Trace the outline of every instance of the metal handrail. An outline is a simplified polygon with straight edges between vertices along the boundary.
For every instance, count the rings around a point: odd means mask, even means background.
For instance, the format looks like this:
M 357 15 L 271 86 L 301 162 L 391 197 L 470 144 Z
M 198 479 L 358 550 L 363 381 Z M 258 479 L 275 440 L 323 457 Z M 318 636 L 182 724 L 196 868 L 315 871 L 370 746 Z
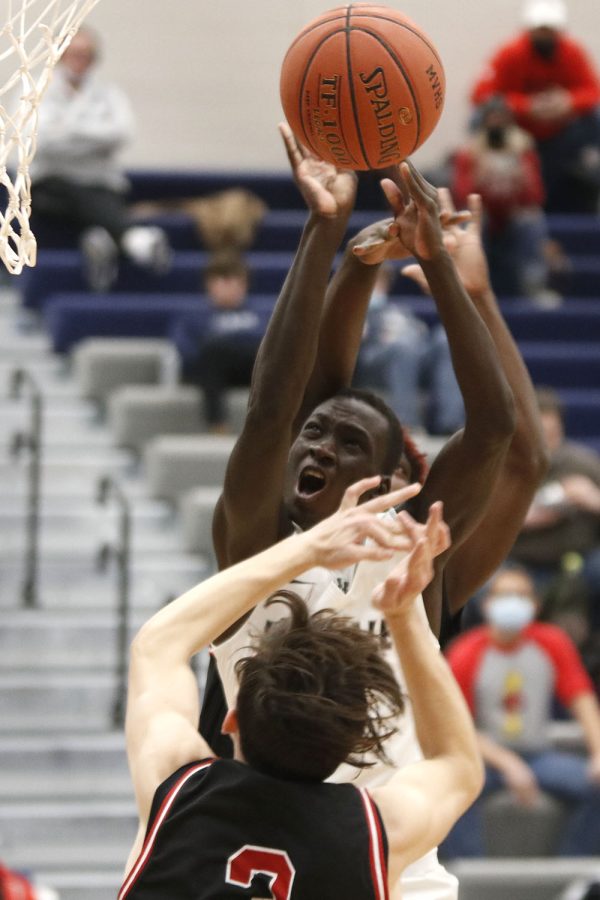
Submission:
M 130 503 L 118 482 L 110 476 L 103 476 L 98 483 L 97 502 L 105 505 L 111 497 L 116 501 L 120 511 L 118 540 L 116 545 L 105 544 L 101 549 L 100 562 L 104 567 L 112 557 L 116 561 L 118 569 L 117 600 L 117 612 L 118 616 L 116 640 L 116 678 L 117 682 L 115 702 L 113 708 L 113 724 L 115 728 L 121 728 L 125 720 L 130 619 L 130 564 L 131 542 L 131 520 Z
M 24 575 L 22 589 L 23 607 L 34 608 L 38 603 L 38 578 L 41 468 L 43 411 L 44 401 L 43 395 L 36 381 L 28 370 L 16 367 L 9 376 L 9 398 L 20 399 L 24 388 L 28 387 L 31 401 L 30 426 L 28 431 L 20 431 L 14 434 L 11 443 L 12 456 L 17 457 L 23 449 L 29 450 L 27 510 L 25 525 L 25 534 Z

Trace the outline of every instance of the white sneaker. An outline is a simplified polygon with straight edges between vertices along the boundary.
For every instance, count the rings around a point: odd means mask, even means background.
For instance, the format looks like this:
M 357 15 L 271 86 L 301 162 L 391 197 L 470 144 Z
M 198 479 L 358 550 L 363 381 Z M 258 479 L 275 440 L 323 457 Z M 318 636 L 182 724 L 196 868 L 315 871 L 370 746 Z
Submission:
M 117 245 L 107 230 L 99 225 L 86 230 L 82 235 L 80 241 L 80 246 L 83 256 L 84 276 L 91 290 L 97 292 L 104 292 L 110 290 L 118 275 L 118 259 L 119 253 Z
M 165 232 L 157 226 L 132 226 L 126 230 L 121 240 L 123 251 L 137 264 L 149 269 L 156 275 L 164 275 L 170 270 L 172 259 L 172 252 Z

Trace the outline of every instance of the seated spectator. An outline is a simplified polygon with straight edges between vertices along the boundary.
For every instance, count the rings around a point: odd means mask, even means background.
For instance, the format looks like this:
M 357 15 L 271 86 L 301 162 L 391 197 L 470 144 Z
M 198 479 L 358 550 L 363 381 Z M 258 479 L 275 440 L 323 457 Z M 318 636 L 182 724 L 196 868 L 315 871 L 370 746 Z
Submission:
M 253 366 L 266 323 L 264 316 L 248 306 L 249 272 L 243 260 L 236 254 L 223 252 L 213 257 L 205 269 L 203 279 L 208 307 L 199 311 L 198 315 L 183 316 L 177 322 L 172 335 L 181 357 L 183 378 L 186 382 L 200 386 L 204 394 L 204 413 L 209 430 L 214 433 L 228 433 L 228 429 L 225 401 L 226 390 L 233 387 L 249 387 Z
M 381 266 L 367 315 L 367 320 L 354 379 L 354 386 L 379 389 L 385 392 L 389 404 L 403 424 L 411 429 L 424 430 L 437 435 L 451 434 L 464 423 L 464 409 L 461 395 L 453 370 L 448 342 L 443 327 L 438 325 L 431 329 L 398 301 L 390 302 L 389 294 L 396 272 L 391 266 Z M 422 403 L 422 391 L 426 394 L 426 402 Z
M 118 152 L 132 137 L 133 119 L 128 100 L 117 86 L 101 81 L 96 72 L 99 50 L 97 37 L 87 29 L 81 29 L 73 38 L 60 59 L 39 110 L 36 154 L 30 169 L 32 184 L 32 211 L 38 224 L 52 228 L 61 224 L 75 229 L 80 235 L 87 278 L 91 288 L 100 291 L 109 289 L 117 276 L 119 250 L 135 262 L 160 274 L 169 268 L 170 250 L 165 233 L 160 228 L 131 225 L 126 199 L 127 181 L 116 159 Z
M 575 647 L 565 633 L 557 626 L 534 621 L 539 607 L 532 580 L 523 569 L 509 565 L 494 576 L 482 604 L 485 624 L 461 636 L 449 647 L 448 660 L 473 714 L 486 767 L 486 782 L 481 796 L 455 826 L 441 850 L 445 858 L 483 856 L 482 805 L 492 792 L 506 787 L 518 803 L 527 806 L 534 806 L 541 790 L 569 805 L 570 815 L 557 851 L 564 856 L 600 855 L 600 710 L 590 681 Z M 552 749 L 548 733 L 555 696 L 581 724 L 590 758 Z
M 529 296 L 540 306 L 554 306 L 561 302 L 559 295 L 547 288 L 548 270 L 545 253 L 548 236 L 545 216 L 542 208 L 544 193 L 538 156 L 531 136 L 515 124 L 512 113 L 502 97 L 495 97 L 483 105 L 479 125 L 465 146 L 459 149 L 453 158 L 452 190 L 457 206 L 466 208 L 469 194 L 480 193 L 485 215 L 483 237 L 492 280 L 496 293 L 506 296 Z
M 530 133 L 535 141 L 541 159 L 547 212 L 596 212 L 600 187 L 600 124 L 597 108 L 600 103 L 600 82 L 593 63 L 581 45 L 565 33 L 567 10 L 564 0 L 527 0 L 523 13 L 523 32 L 498 50 L 487 64 L 485 71 L 472 92 L 472 101 L 479 106 L 494 95 L 502 95 L 514 113 L 518 125 Z
M 579 609 L 592 631 L 600 629 L 600 547 L 598 543 L 600 532 L 600 457 L 592 449 L 566 439 L 560 398 L 553 390 L 545 388 L 537 391 L 545 440 L 550 454 L 550 466 L 545 480 L 535 497 L 520 534 L 511 552 L 511 557 L 529 568 L 539 589 L 545 596 L 545 615 L 554 619 L 571 620 Z M 573 586 L 583 586 L 587 595 L 583 597 L 572 592 L 570 596 L 556 596 L 565 590 L 565 576 L 572 575 L 577 564 L 581 570 L 579 580 L 571 579 Z

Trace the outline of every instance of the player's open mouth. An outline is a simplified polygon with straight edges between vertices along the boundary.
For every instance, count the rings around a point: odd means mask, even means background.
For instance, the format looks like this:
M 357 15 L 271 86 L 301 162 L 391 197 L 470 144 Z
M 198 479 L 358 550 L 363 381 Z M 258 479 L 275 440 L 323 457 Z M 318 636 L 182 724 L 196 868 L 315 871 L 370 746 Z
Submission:
M 298 494 L 303 497 L 313 496 L 323 490 L 326 484 L 326 478 L 322 471 L 312 466 L 307 466 L 302 470 L 298 479 L 297 490 Z

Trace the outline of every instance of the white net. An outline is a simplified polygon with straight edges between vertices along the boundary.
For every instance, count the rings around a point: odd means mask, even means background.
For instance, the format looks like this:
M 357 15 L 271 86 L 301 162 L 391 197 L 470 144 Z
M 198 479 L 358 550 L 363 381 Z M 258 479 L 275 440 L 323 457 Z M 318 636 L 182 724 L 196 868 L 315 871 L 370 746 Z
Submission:
M 0 29 L 0 192 L 6 196 L 0 197 L 0 259 L 12 274 L 19 274 L 25 265 L 34 266 L 36 259 L 36 241 L 30 227 L 31 204 L 29 166 L 35 154 L 39 103 L 49 83 L 54 66 L 84 18 L 99 0 L 5 0 L 6 18 Z

